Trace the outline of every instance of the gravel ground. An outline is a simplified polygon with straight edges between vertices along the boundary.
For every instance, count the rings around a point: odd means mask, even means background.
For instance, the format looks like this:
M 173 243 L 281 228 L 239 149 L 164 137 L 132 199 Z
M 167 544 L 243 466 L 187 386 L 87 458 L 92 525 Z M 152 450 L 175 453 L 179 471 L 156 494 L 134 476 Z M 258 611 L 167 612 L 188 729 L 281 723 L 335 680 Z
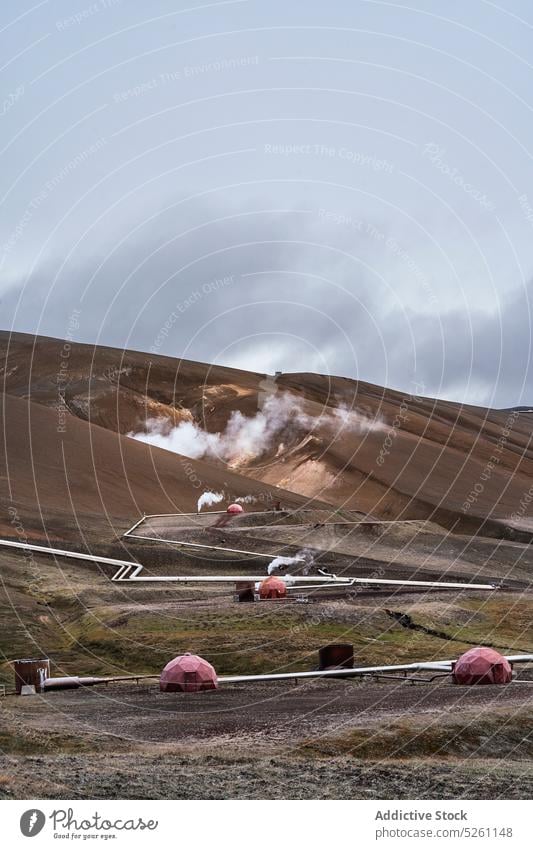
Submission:
M 273 756 L 267 760 L 206 757 L 184 758 L 169 753 L 157 756 L 123 755 L 119 754 L 82 756 L 62 755 L 54 757 L 0 758 L 1 774 L 0 798 L 199 799 L 310 799 L 461 799 L 530 799 L 533 792 L 533 767 L 529 764 L 497 764 L 481 761 L 471 764 L 458 761 L 411 761 L 397 764 L 360 762 L 349 757 L 337 758 L 318 763 Z
M 339 680 L 287 686 L 276 683 L 228 687 L 217 692 L 194 694 L 160 694 L 156 686 L 115 685 L 103 688 L 51 693 L 44 697 L 2 699 L 2 744 L 0 798 L 416 798 L 530 798 L 533 787 L 532 745 L 528 738 L 533 694 L 531 681 L 502 687 L 459 688 L 448 683 L 428 684 L 353 682 Z

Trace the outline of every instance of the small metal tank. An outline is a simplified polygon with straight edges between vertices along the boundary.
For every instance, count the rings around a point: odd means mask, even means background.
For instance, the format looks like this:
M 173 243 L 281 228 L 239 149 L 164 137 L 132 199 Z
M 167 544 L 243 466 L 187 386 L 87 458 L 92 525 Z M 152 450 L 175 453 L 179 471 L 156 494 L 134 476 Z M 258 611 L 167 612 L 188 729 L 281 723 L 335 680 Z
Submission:
M 337 668 L 353 668 L 354 664 L 354 648 L 352 644 L 343 643 L 327 645 L 319 649 L 319 671 Z
M 50 661 L 46 658 L 41 659 L 21 659 L 14 661 L 13 665 L 15 674 L 15 682 L 16 694 L 20 696 L 23 685 L 34 685 L 36 693 L 44 691 L 44 681 L 50 677 Z
M 241 581 L 236 583 L 236 597 L 239 602 L 254 602 L 254 583 L 252 582 Z

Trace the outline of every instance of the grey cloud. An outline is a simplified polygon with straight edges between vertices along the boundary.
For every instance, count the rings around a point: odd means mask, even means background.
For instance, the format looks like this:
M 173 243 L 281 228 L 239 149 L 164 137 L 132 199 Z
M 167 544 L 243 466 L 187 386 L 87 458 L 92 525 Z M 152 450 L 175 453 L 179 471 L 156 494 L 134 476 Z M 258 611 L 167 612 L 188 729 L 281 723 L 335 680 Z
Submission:
M 407 390 L 414 380 L 424 384 L 425 393 L 487 403 L 493 394 L 495 406 L 529 402 L 533 395 L 530 370 L 530 313 L 526 291 L 516 289 L 496 314 L 481 309 L 468 312 L 450 305 L 439 312 L 426 300 L 420 313 L 411 307 L 415 271 L 394 257 L 394 268 L 382 247 L 355 227 L 326 220 L 308 203 L 300 203 L 284 214 L 259 211 L 269 206 L 256 199 L 236 209 L 191 203 L 150 223 L 131 236 L 128 222 L 117 222 L 92 253 L 78 251 L 51 286 L 62 258 L 42 264 L 21 291 L 22 280 L 2 296 L 3 326 L 10 327 L 20 295 L 15 329 L 65 337 L 72 310 L 81 304 L 80 340 L 228 364 L 260 371 L 315 370 L 354 377 Z M 380 221 L 378 230 L 394 234 L 394 224 Z M 461 391 L 470 379 L 470 396 Z M 525 378 L 526 391 L 519 392 Z

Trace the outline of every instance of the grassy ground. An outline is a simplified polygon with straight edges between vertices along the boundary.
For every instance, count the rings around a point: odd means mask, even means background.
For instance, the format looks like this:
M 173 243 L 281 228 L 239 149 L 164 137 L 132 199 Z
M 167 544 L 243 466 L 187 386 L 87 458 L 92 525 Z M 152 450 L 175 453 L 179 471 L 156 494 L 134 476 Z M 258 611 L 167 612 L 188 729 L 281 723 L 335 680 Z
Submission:
M 36 796 L 87 798 L 238 798 L 373 798 L 496 797 L 527 798 L 533 788 L 530 713 L 533 685 L 525 683 L 502 688 L 459 688 L 438 686 L 366 683 L 331 682 L 280 689 L 235 688 L 232 692 L 169 699 L 154 685 L 70 692 L 26 699 L 11 697 L 0 699 L 0 795 L 9 798 Z M 58 565 L 50 558 L 1 553 L 0 648 L 0 683 L 13 687 L 13 673 L 8 661 L 19 657 L 50 656 L 53 674 L 98 675 L 158 673 L 172 657 L 190 650 L 212 661 L 220 675 L 316 668 L 318 647 L 330 642 L 352 642 L 358 666 L 455 657 L 474 644 L 491 644 L 508 653 L 533 652 L 533 619 L 528 591 L 369 595 L 363 592 L 350 598 L 322 598 L 306 603 L 236 604 L 231 590 L 113 584 L 96 566 L 73 563 Z

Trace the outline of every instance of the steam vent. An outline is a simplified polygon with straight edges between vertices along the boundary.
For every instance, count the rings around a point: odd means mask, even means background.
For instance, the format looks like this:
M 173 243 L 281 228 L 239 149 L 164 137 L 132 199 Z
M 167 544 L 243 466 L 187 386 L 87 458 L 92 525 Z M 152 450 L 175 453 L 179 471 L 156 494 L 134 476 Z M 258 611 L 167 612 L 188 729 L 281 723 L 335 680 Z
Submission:
M 217 689 L 218 685 L 216 672 L 214 667 L 201 657 L 189 653 L 175 658 L 166 665 L 162 672 L 160 679 L 160 692 L 196 692 Z
M 274 576 L 270 576 L 261 582 L 259 589 L 259 595 L 261 599 L 270 599 L 285 598 L 287 595 L 287 588 L 285 582 L 280 577 Z
M 462 685 L 485 684 L 505 684 L 512 681 L 512 668 L 507 659 L 493 649 L 482 647 L 476 647 L 463 654 L 456 662 L 453 668 L 453 677 L 454 683 Z

